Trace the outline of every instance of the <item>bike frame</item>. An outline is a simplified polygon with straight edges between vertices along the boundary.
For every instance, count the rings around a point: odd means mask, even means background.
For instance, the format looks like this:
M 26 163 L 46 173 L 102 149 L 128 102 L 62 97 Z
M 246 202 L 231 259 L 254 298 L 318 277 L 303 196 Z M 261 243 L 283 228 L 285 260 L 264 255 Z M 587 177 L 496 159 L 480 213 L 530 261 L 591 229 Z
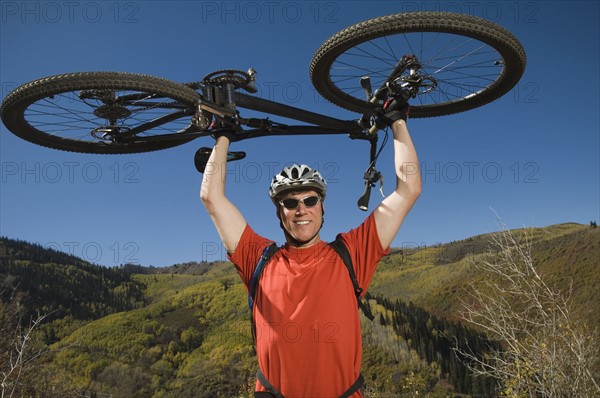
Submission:
M 366 140 L 376 143 L 379 137 L 375 134 L 370 134 L 355 120 L 343 120 L 254 96 L 239 92 L 234 93 L 236 107 L 265 113 L 311 124 L 309 125 L 290 125 L 276 124 L 260 128 L 245 129 L 240 135 L 240 139 L 245 139 L 269 136 L 302 135 L 347 134 L 350 138 Z M 174 104 L 173 108 L 182 108 L 182 110 L 156 119 L 127 131 L 123 136 L 131 136 L 180 118 L 193 116 L 196 111 L 181 104 Z M 150 137 L 145 137 L 145 140 L 170 140 L 176 137 L 183 139 L 193 139 L 212 135 L 220 129 L 199 130 L 195 125 L 191 125 L 176 133 Z M 223 129 L 231 129 L 229 126 Z
M 346 133 L 355 138 L 373 139 L 365 136 L 365 132 L 356 121 L 341 120 L 287 105 L 268 100 L 238 92 L 235 92 L 235 102 L 237 106 L 251 110 L 263 112 L 315 125 L 321 127 L 303 126 L 288 126 L 291 127 L 300 127 L 301 131 L 295 131 L 291 134 L 341 134 Z M 285 131 L 281 131 L 282 135 L 286 135 Z

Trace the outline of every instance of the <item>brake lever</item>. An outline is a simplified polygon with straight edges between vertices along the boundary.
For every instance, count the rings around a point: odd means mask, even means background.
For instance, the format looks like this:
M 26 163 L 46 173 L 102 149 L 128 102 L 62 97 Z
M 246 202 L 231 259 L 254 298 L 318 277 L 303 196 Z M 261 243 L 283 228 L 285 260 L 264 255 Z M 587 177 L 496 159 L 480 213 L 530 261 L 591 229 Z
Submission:
M 380 185 L 379 190 L 383 198 L 385 198 L 385 195 L 383 189 L 383 176 L 380 172 L 379 174 L 379 181 Z

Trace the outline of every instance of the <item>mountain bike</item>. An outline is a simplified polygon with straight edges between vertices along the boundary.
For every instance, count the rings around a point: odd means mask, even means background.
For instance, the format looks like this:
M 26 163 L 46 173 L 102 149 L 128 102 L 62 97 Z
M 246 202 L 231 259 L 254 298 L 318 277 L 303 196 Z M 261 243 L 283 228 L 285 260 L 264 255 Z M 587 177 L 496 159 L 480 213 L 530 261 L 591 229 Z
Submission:
M 515 36 L 499 25 L 478 17 L 445 12 L 412 12 L 378 17 L 351 26 L 333 35 L 317 50 L 310 64 L 310 78 L 317 92 L 329 101 L 356 114 L 353 120 L 342 120 L 255 96 L 257 75 L 255 71 L 221 70 L 213 72 L 194 82 L 180 83 L 145 75 L 115 72 L 87 72 L 63 74 L 39 79 L 23 85 L 10 92 L 2 102 L 0 116 L 8 130 L 27 141 L 54 149 L 95 154 L 123 154 L 160 150 L 187 143 L 198 138 L 215 136 L 221 128 L 234 131 L 239 140 L 266 136 L 344 134 L 351 138 L 370 141 L 370 161 L 365 175 L 365 191 L 357 203 L 361 209 L 367 210 L 371 188 L 381 181 L 381 175 L 374 166 L 385 141 L 378 147 L 382 103 L 389 97 L 404 95 L 411 100 L 410 118 L 434 117 L 462 112 L 490 103 L 510 91 L 522 77 L 526 62 L 525 51 Z M 269 118 L 246 117 L 244 109 L 296 121 L 302 124 L 292 125 Z M 199 171 L 203 171 L 210 152 L 208 147 L 198 149 L 195 160 Z M 245 152 L 229 152 L 229 160 L 239 160 L 245 156 Z

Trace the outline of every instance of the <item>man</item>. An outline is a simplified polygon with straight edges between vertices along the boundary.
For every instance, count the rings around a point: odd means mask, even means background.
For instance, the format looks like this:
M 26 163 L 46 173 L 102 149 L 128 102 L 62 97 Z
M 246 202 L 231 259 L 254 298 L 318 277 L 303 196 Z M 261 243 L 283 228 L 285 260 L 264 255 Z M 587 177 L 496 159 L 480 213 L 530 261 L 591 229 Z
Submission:
M 278 250 L 263 271 L 253 309 L 256 331 L 256 349 L 260 371 L 255 397 L 362 397 L 360 370 L 362 355 L 360 320 L 352 283 L 342 260 L 331 247 L 321 240 L 320 231 L 322 226 L 327 185 L 319 173 L 305 165 L 292 165 L 274 177 L 269 191 L 287 243 Z M 384 119 L 392 128 L 394 139 L 394 159 L 396 175 L 396 190 L 385 198 L 360 226 L 340 236 L 349 252 L 359 285 L 366 290 L 381 258 L 386 254 L 403 221 L 421 192 L 421 179 L 418 169 L 418 159 L 406 125 L 408 105 L 404 100 L 386 101 Z M 225 196 L 225 180 L 217 173 L 204 173 L 200 196 L 217 229 L 230 258 L 247 287 L 263 251 L 272 241 L 255 234 L 240 212 Z M 218 136 L 209 161 L 224 170 L 230 141 L 235 140 L 234 134 Z

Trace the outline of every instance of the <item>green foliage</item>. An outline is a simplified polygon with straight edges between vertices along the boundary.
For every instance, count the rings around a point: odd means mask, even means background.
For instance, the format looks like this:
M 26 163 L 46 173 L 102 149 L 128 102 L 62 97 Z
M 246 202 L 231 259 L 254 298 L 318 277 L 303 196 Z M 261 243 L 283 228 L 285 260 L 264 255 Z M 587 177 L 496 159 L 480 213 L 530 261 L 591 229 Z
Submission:
M 143 308 L 110 315 L 81 327 L 57 345 L 59 351 L 52 362 L 69 374 L 84 375 L 78 386 L 91 385 L 94 391 L 113 392 L 133 397 L 166 396 L 186 396 L 195 397 L 201 391 L 208 396 L 229 396 L 247 388 L 244 383 L 255 372 L 255 360 L 252 349 L 247 309 L 244 305 L 244 288 L 241 283 L 225 288 L 221 281 L 210 281 L 184 287 L 181 281 L 173 281 L 170 276 L 159 275 L 157 279 L 171 280 L 173 290 L 153 288 L 158 300 Z M 132 384 L 144 386 L 134 392 L 129 388 Z M 151 274 L 142 278 L 154 278 Z
M 144 286 L 132 279 L 131 273 L 125 269 L 104 267 L 91 264 L 76 257 L 37 245 L 0 237 L 0 281 L 8 282 L 23 295 L 22 304 L 25 309 L 24 322 L 39 312 L 48 314 L 46 322 L 59 320 L 58 324 L 46 326 L 47 343 L 51 343 L 62 336 L 60 330 L 64 327 L 64 323 L 59 321 L 66 318 L 85 320 L 97 319 L 110 314 L 144 306 Z
M 471 283 L 477 283 L 482 275 L 472 266 L 472 262 L 486 251 L 493 250 L 489 235 L 481 235 L 452 243 L 427 247 L 416 247 L 394 251 L 382 261 L 369 289 L 371 294 L 385 297 L 392 301 L 399 299 L 423 307 L 435 315 L 455 320 L 459 319 L 461 301 L 465 296 L 465 288 Z M 584 321 L 594 328 L 600 329 L 600 313 L 596 286 L 600 285 L 600 273 L 597 272 L 600 255 L 600 229 L 573 223 L 567 223 L 541 228 L 537 228 L 515 231 L 516 235 L 527 233 L 531 235 L 533 247 L 533 258 L 543 275 L 548 277 L 550 282 L 565 290 L 572 286 L 571 299 L 575 307 L 575 314 L 579 320 Z
M 253 391 L 256 359 L 253 353 L 245 289 L 231 264 L 186 263 L 164 269 L 130 266 L 111 269 L 96 266 L 66 254 L 3 238 L 0 242 L 0 277 L 19 287 L 29 310 L 54 311 L 52 321 L 41 328 L 42 340 L 52 344 L 53 354 L 40 363 L 39 379 L 31 385 L 32 391 L 49 391 L 54 386 L 61 391 L 95 391 L 130 397 L 249 397 Z M 370 305 L 376 317 L 376 322 L 363 321 L 363 371 L 370 397 L 459 397 L 464 393 L 491 397 L 493 388 L 488 382 L 471 377 L 451 351 L 453 340 L 469 342 L 471 348 L 483 352 L 488 342 L 480 335 L 456 322 L 459 317 L 458 307 L 466 285 L 481 278 L 470 265 L 470 261 L 487 249 L 490 237 L 483 235 L 444 245 L 397 250 L 383 259 L 370 287 Z M 600 230 L 574 224 L 564 224 L 535 230 L 534 255 L 544 273 L 561 286 L 573 286 L 572 298 L 580 317 L 600 324 L 596 287 L 600 284 L 597 259 L 600 255 Z
M 399 300 L 392 302 L 382 297 L 371 299 L 378 304 L 375 308 L 386 321 L 388 331 L 385 335 L 390 336 L 393 332 L 393 338 L 388 337 L 388 344 L 381 344 L 386 339 L 380 339 L 379 344 L 370 344 L 377 347 L 379 351 L 383 351 L 385 347 L 395 347 L 392 352 L 397 353 L 403 350 L 413 353 L 422 361 L 417 363 L 409 357 L 397 361 L 404 366 L 394 377 L 402 382 L 395 392 L 399 394 L 417 394 L 424 391 L 433 392 L 433 388 L 438 382 L 445 381 L 462 393 L 492 396 L 495 389 L 495 381 L 491 379 L 475 379 L 467 372 L 467 368 L 456 355 L 454 351 L 454 347 L 469 347 L 478 355 L 482 356 L 491 349 L 498 349 L 496 345 L 487 339 L 482 334 L 459 323 L 436 317 L 422 308 L 415 306 L 412 302 L 407 304 Z M 377 335 L 370 332 L 370 336 Z

